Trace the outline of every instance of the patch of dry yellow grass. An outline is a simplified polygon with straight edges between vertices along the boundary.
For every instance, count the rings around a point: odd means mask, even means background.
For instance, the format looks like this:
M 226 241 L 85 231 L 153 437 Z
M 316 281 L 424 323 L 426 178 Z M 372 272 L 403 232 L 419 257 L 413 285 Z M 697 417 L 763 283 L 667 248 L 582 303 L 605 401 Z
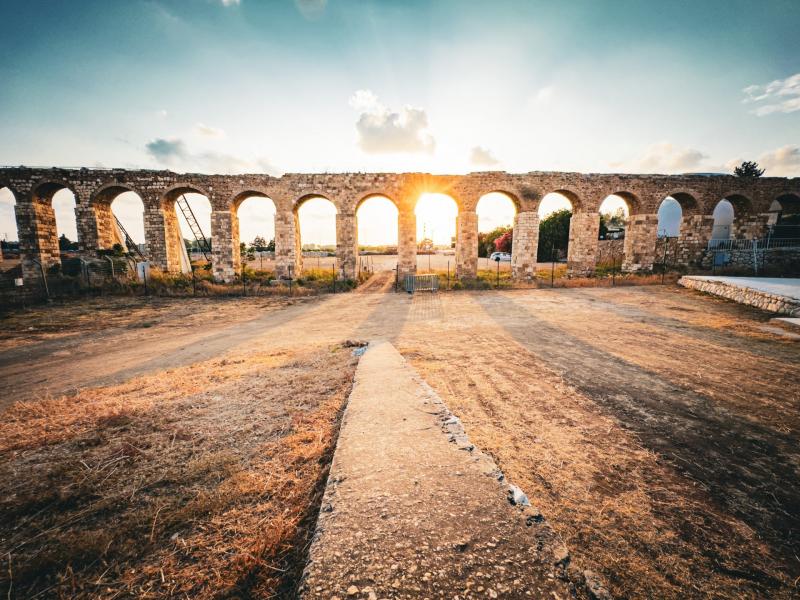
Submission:
M 15 405 L 6 411 L 0 430 L 0 547 L 3 558 L 0 589 L 5 597 L 138 598 L 249 596 L 269 597 L 290 595 L 301 570 L 342 408 L 351 385 L 356 362 L 349 350 L 337 347 L 293 354 L 277 353 L 206 362 L 67 397 Z

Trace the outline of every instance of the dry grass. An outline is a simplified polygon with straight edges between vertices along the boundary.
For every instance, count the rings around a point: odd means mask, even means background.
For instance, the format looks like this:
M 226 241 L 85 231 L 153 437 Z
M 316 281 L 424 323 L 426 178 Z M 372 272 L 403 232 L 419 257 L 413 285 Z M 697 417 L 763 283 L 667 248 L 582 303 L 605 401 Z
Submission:
M 3 557 L 0 591 L 9 598 L 62 597 L 80 598 L 237 597 L 288 597 L 299 576 L 343 406 L 351 385 L 356 362 L 349 350 L 340 347 L 295 353 L 262 354 L 234 360 L 215 360 L 130 381 L 122 385 L 85 391 L 76 396 L 15 405 L 6 412 L 0 430 L 0 549 Z

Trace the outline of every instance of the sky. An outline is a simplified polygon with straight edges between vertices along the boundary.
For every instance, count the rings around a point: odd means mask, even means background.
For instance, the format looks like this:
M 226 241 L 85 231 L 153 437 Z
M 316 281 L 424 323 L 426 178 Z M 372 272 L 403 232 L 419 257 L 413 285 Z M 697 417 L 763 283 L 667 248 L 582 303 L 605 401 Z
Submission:
M 672 173 L 727 172 L 744 159 L 755 159 L 772 175 L 800 176 L 800 4 L 797 0 L 713 1 L 575 0 L 564 2 L 493 0 L 71 0 L 0 0 L 0 158 L 0 164 L 155 168 L 212 173 L 358 171 L 422 171 L 453 174 L 484 170 Z M 267 201 L 240 215 L 244 240 L 270 230 Z M 0 191 L 0 237 L 16 238 L 12 197 Z M 114 205 L 135 238 L 138 232 L 136 199 L 122 198 Z M 323 210 L 303 236 L 305 242 L 327 236 Z M 381 224 L 365 235 L 373 240 L 397 235 L 383 210 Z M 60 231 L 69 232 L 70 207 L 57 211 Z

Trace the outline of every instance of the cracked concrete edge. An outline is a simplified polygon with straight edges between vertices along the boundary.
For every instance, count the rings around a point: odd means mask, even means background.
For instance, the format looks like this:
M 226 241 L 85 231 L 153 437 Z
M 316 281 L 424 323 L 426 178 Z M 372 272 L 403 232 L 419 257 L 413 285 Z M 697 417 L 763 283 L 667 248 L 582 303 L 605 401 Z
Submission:
M 439 407 L 436 415 L 442 434 L 448 436 L 448 442 L 456 444 L 459 450 L 469 452 L 485 475 L 496 480 L 498 487 L 498 502 L 507 502 L 518 509 L 518 517 L 531 531 L 531 535 L 538 538 L 537 543 L 547 542 L 552 549 L 552 562 L 561 572 L 561 576 L 589 598 L 596 600 L 611 600 L 611 596 L 599 575 L 588 569 L 581 569 L 573 563 L 568 549 L 561 538 L 550 526 L 540 511 L 532 505 L 523 490 L 509 481 L 491 456 L 485 453 L 471 443 L 460 419 L 452 413 L 438 394 L 403 357 L 407 367 L 431 404 Z M 324 530 L 324 513 L 331 511 L 339 479 L 336 468 L 340 439 L 339 435 L 347 419 L 351 396 L 359 384 L 359 377 L 357 369 L 352 388 L 343 409 L 325 488 L 308 553 L 309 559 L 313 554 L 314 545 L 318 544 Z M 311 563 L 308 559 L 298 589 L 303 592 Z M 366 351 L 378 341 L 373 340 L 368 343 Z M 363 350 L 358 356 L 363 357 Z

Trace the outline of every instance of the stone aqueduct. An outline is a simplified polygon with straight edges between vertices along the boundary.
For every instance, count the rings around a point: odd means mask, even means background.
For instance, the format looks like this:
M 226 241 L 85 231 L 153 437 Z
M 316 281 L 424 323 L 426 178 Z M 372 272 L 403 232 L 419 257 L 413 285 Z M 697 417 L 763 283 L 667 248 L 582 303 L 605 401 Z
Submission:
M 177 174 L 170 171 L 38 168 L 0 168 L 0 188 L 8 187 L 13 194 L 22 256 L 23 278 L 36 285 L 41 274 L 37 261 L 46 268 L 60 261 L 52 196 L 65 187 L 75 194 L 79 249 L 87 254 L 112 247 L 115 239 L 111 202 L 122 192 L 133 191 L 144 201 L 145 236 L 153 265 L 167 272 L 180 271 L 180 232 L 174 203 L 182 193 L 203 193 L 211 203 L 212 271 L 216 280 L 231 281 L 240 269 L 238 206 L 246 197 L 270 197 L 276 206 L 275 225 L 276 267 L 278 276 L 290 276 L 302 270 L 297 209 L 306 199 L 322 196 L 336 205 L 337 261 L 346 277 L 354 277 L 357 266 L 357 210 L 361 202 L 373 196 L 386 196 L 398 207 L 398 267 L 401 274 L 416 271 L 416 228 L 415 205 L 421 194 L 429 192 L 447 193 L 458 204 L 456 255 L 456 274 L 460 277 L 474 276 L 477 270 L 478 238 L 477 202 L 485 193 L 503 192 L 514 201 L 517 211 L 514 226 L 512 269 L 515 278 L 524 279 L 534 277 L 538 240 L 538 205 L 548 192 L 563 193 L 573 205 L 568 252 L 568 268 L 575 274 L 593 269 L 597 255 L 600 205 L 607 196 L 616 194 L 627 202 L 631 216 L 625 237 L 624 270 L 647 270 L 656 262 L 657 212 L 662 200 L 670 195 L 681 204 L 682 217 L 676 262 L 689 264 L 700 256 L 711 236 L 714 206 L 724 198 L 734 205 L 733 238 L 756 238 L 765 235 L 771 203 L 782 198 L 800 199 L 800 178 L 764 178 L 748 180 L 731 176 L 594 174 L 535 172 L 520 174 L 484 172 L 456 176 L 404 173 L 286 174 L 282 176 Z

